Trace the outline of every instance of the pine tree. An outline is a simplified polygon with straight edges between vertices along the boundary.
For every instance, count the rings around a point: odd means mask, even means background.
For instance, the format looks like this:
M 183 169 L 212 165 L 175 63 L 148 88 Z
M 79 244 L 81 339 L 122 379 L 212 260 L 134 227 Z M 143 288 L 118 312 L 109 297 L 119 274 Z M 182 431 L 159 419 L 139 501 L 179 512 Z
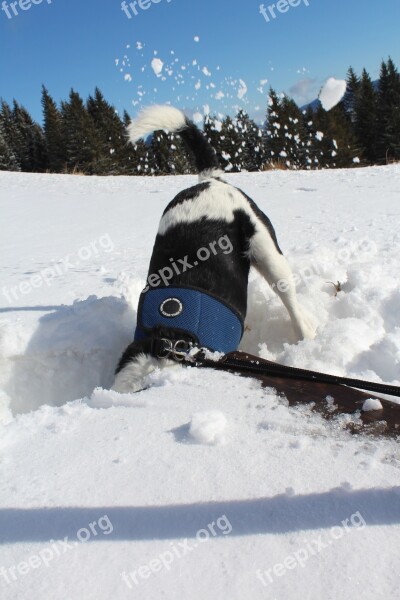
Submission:
M 239 172 L 242 168 L 243 159 L 242 154 L 243 149 L 241 136 L 237 130 L 231 117 L 227 116 L 222 122 L 220 134 L 219 154 L 220 164 L 225 171 Z
M 67 157 L 66 156 L 65 141 L 63 131 L 62 117 L 55 102 L 49 94 L 44 85 L 42 87 L 42 102 L 44 125 L 44 131 L 48 169 L 52 172 L 59 173 L 65 170 Z
M 128 112 L 124 109 L 123 114 L 123 121 L 125 129 L 128 127 L 131 122 L 131 118 Z
M 124 141 L 122 155 L 121 157 L 123 173 L 131 175 L 150 175 L 151 171 L 149 151 L 149 147 L 144 140 L 139 140 L 134 144 L 131 143 L 128 138 L 127 129 L 131 121 L 130 115 L 124 109 L 122 122 L 123 120 Z
M 15 155 L 10 148 L 7 142 L 4 130 L 3 123 L 3 118 L 0 112 L 0 171 L 20 171 L 21 169 Z
M 179 135 L 171 134 L 171 142 L 170 149 L 172 153 L 173 165 L 174 168 L 173 171 L 176 174 L 188 174 L 194 172 L 194 165 L 192 162 L 190 155 L 186 146 L 181 139 Z
M 266 161 L 274 165 L 285 162 L 284 150 L 285 142 L 285 132 L 281 123 L 282 119 L 282 112 L 281 101 L 273 88 L 270 88 L 268 101 L 268 105 L 265 132 L 265 149 Z
M 400 76 L 391 58 L 389 58 L 388 63 L 382 62 L 379 83 L 379 114 L 378 125 L 379 129 L 378 138 L 378 149 L 380 162 L 386 163 L 390 160 L 400 160 Z
M 344 108 L 346 112 L 349 116 L 351 123 L 354 124 L 356 119 L 356 108 L 360 86 L 360 80 L 351 66 L 347 73 L 347 77 L 346 81 L 347 83 L 346 92 L 343 100 Z
M 203 130 L 204 134 L 209 142 L 216 152 L 220 161 L 221 159 L 221 154 L 222 150 L 220 133 L 222 128 L 222 123 L 216 116 L 206 115 L 204 122 L 204 126 Z
M 42 172 L 46 170 L 47 164 L 47 157 L 44 134 L 40 126 L 34 122 L 26 109 L 21 107 L 14 99 L 12 116 L 16 131 L 15 147 L 22 171 L 29 172 Z
M 168 175 L 173 173 L 174 171 L 172 156 L 172 148 L 171 150 L 172 141 L 169 135 L 162 130 L 155 131 L 151 137 L 150 146 L 150 158 L 149 163 L 150 169 L 150 173 L 156 175 Z
M 304 140 L 304 155 L 303 159 L 304 167 L 309 170 L 322 168 L 325 165 L 324 160 L 324 150 L 327 151 L 325 145 L 324 134 L 320 131 L 321 125 L 321 120 L 318 116 L 317 110 L 313 110 L 312 106 L 308 106 L 302 113 L 302 120 L 305 133 Z
M 378 160 L 378 150 L 377 146 L 378 138 L 378 98 L 376 90 L 370 77 L 364 68 L 358 90 L 355 106 L 355 115 L 354 128 L 358 143 L 361 148 L 361 156 L 364 161 L 369 164 L 375 164 Z
M 313 114 L 312 123 L 308 128 L 310 146 L 312 158 L 312 166 L 317 169 L 322 168 L 331 168 L 333 161 L 337 154 L 337 143 L 331 139 L 327 133 L 330 128 L 330 117 L 328 112 L 324 110 L 321 104 L 319 104 Z
M 331 154 L 330 167 L 339 168 L 346 168 L 353 167 L 360 162 L 359 156 L 361 149 L 357 142 L 350 117 L 346 112 L 343 100 L 339 104 L 329 111 L 329 128 L 326 133 L 330 138 L 335 149 Z
M 63 123 L 63 134 L 66 151 L 67 167 L 70 171 L 78 170 L 88 174 L 92 174 L 97 172 L 97 163 L 101 155 L 101 143 L 92 118 L 89 114 L 85 106 L 83 101 L 77 92 L 71 90 L 69 98 L 69 102 L 63 102 L 61 107 Z
M 271 88 L 269 98 L 269 105 L 267 114 L 266 135 L 266 157 L 275 165 L 282 164 L 289 168 L 296 169 L 309 166 L 309 146 L 308 141 L 309 133 L 305 125 L 302 113 L 294 101 L 284 94 L 279 100 L 275 91 Z
M 150 145 L 143 140 L 139 140 L 133 145 L 129 142 L 127 145 L 127 151 L 129 155 L 128 160 L 131 165 L 130 169 L 130 173 L 140 175 L 149 175 L 154 174 L 154 170 L 152 166 L 151 152 Z
M 262 131 L 250 117 L 242 110 L 240 110 L 235 119 L 236 127 L 241 140 L 242 155 L 241 158 L 241 168 L 248 171 L 260 171 L 264 161 L 264 151 L 262 135 Z
M 280 107 L 281 123 L 281 131 L 283 135 L 283 148 L 280 154 L 285 161 L 286 167 L 296 169 L 306 166 L 306 130 L 304 127 L 301 111 L 294 101 L 285 95 L 282 99 Z
M 48 159 L 45 136 L 42 128 L 36 121 L 33 125 L 32 134 L 33 145 L 34 149 L 33 158 L 33 169 L 35 173 L 38 170 L 40 172 L 45 172 L 48 168 Z
M 354 166 L 354 159 L 357 159 L 357 146 L 351 125 L 350 119 L 345 110 L 343 101 L 329 111 L 325 111 L 320 104 L 315 113 L 314 122 L 317 129 L 315 149 L 316 157 L 319 161 L 319 166 L 323 168 L 342 168 Z
M 125 127 L 114 107 L 106 101 L 99 88 L 96 87 L 94 97 L 90 96 L 87 102 L 87 109 L 90 116 L 92 117 L 100 143 L 98 148 L 99 154 L 96 167 L 96 173 L 101 174 L 115 175 L 126 172 L 128 166 L 126 163 L 126 151 L 127 139 Z
M 17 151 L 18 143 L 18 131 L 14 121 L 13 114 L 12 110 L 6 101 L 2 100 L 1 101 L 0 118 L 2 122 L 2 128 L 3 134 L 6 144 L 9 149 L 10 153 L 14 156 L 17 162 L 21 167 Z

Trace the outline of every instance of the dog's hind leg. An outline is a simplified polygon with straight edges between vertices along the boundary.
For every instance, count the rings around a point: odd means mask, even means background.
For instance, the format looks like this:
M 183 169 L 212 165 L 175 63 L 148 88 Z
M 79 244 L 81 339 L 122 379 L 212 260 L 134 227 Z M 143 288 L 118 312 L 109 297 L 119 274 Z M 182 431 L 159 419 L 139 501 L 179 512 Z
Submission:
M 250 241 L 250 256 L 253 265 L 267 281 L 280 298 L 289 313 L 296 336 L 300 339 L 313 339 L 315 336 L 315 330 L 299 304 L 297 299 L 294 281 L 291 269 L 286 259 L 280 251 L 276 241 L 272 237 L 267 228 L 261 222 Z

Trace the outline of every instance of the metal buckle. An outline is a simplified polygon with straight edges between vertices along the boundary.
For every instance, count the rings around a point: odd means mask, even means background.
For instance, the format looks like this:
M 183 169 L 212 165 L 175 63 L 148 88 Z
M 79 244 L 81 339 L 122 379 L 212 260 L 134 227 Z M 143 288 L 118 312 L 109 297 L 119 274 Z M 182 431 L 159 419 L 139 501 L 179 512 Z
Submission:
M 161 346 L 157 354 L 157 358 L 166 358 L 170 355 L 170 351 L 173 349 L 172 342 L 170 339 L 165 338 L 161 338 L 160 341 L 160 346 Z
M 185 340 L 179 340 L 173 341 L 167 338 L 161 338 L 161 343 L 165 344 L 160 350 L 157 355 L 158 358 L 171 358 L 179 362 L 183 361 L 190 351 L 193 344 Z

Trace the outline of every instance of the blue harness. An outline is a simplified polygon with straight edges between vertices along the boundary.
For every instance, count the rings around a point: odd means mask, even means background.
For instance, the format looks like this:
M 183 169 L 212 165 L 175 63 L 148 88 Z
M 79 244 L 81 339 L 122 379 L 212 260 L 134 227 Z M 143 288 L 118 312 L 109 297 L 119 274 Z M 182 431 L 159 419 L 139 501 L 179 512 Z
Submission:
M 211 350 L 226 353 L 236 350 L 243 334 L 243 321 L 233 309 L 220 300 L 202 290 L 186 287 L 168 287 L 151 289 L 146 292 L 142 292 L 139 303 L 135 336 L 135 341 L 141 341 L 155 335 L 156 330 L 162 330 L 165 338 L 169 330 L 175 338 L 178 333 L 183 333 L 201 347 L 205 347 Z

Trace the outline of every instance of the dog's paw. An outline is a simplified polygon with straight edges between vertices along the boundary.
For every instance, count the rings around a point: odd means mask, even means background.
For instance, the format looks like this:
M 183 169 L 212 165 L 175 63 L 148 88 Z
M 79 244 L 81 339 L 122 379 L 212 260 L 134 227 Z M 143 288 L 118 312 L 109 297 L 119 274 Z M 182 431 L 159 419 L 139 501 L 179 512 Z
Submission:
M 314 327 L 310 324 L 309 324 L 301 329 L 301 338 L 305 340 L 311 340 L 315 338 L 316 336 L 316 331 Z
M 314 339 L 316 335 L 316 331 L 314 326 L 312 325 L 310 321 L 306 321 L 308 322 L 302 323 L 299 334 L 300 339 L 305 340 L 312 340 Z
M 311 340 L 315 338 L 316 334 L 316 329 L 308 318 L 303 316 L 299 322 L 295 324 L 294 329 L 295 327 L 295 332 L 299 340 Z

